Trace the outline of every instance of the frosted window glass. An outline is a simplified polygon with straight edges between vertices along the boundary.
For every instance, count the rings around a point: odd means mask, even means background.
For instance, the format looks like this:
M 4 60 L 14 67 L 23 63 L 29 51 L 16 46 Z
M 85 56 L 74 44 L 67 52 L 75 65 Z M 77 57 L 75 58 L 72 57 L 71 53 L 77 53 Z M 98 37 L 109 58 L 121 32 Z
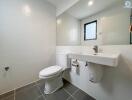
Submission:
M 91 22 L 84 25 L 84 30 L 85 28 L 84 33 L 85 31 L 84 35 L 86 36 L 84 36 L 85 38 L 83 39 L 88 40 L 95 40 L 97 37 L 96 38 L 97 34 L 96 36 L 97 29 L 96 31 L 97 26 L 96 28 L 97 22 L 98 21 L 93 21 L 95 22 Z

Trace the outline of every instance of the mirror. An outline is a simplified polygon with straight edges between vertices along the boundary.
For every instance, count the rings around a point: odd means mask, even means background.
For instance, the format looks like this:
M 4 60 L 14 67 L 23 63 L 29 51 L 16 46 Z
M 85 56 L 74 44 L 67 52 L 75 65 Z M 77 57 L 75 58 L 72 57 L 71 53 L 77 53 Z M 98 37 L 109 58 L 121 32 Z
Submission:
M 70 8 L 57 17 L 57 45 L 82 45 L 127 45 L 131 43 L 132 43 L 132 34 L 131 36 L 132 30 L 130 32 L 130 27 L 132 23 L 132 14 L 131 16 L 132 1 L 128 0 L 80 0 Z

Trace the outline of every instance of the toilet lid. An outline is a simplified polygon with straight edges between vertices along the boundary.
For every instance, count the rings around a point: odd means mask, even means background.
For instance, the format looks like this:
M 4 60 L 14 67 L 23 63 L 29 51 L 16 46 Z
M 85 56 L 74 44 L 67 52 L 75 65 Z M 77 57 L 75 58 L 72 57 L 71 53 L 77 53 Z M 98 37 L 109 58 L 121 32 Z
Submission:
M 42 70 L 43 71 L 40 71 L 39 75 L 42 76 L 46 76 L 44 77 L 56 74 L 61 71 L 62 71 L 62 67 L 55 65 L 57 66 L 51 66 Z

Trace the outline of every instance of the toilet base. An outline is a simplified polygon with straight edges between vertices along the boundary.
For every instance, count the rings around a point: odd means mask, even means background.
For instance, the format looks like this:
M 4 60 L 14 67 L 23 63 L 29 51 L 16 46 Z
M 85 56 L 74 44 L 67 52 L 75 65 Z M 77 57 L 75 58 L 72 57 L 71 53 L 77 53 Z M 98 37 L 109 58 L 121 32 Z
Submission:
M 45 80 L 45 87 L 44 92 L 45 94 L 49 94 L 53 93 L 59 89 L 59 88 L 63 87 L 63 85 L 62 76 L 60 75 L 58 76 L 54 76 L 56 77 L 50 78 Z

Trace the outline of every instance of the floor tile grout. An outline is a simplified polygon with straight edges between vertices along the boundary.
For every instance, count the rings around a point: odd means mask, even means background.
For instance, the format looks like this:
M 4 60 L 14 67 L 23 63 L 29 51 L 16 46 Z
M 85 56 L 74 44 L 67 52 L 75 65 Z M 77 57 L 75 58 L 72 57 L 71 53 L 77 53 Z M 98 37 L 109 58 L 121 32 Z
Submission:
M 35 96 L 36 100 L 40 99 L 47 100 L 48 98 L 45 94 L 43 90 L 41 90 L 45 88 L 43 86 L 41 89 L 41 85 L 44 85 L 43 81 L 42 83 L 40 82 L 41 83 L 35 82 L 34 82 L 33 86 L 31 83 L 31 86 L 23 88 L 26 89 L 26 88 L 29 89 L 32 87 L 35 91 L 37 91 L 38 94 Z M 69 91 L 69 87 L 67 90 L 67 87 L 66 89 L 64 85 L 62 88 L 62 93 L 66 95 L 67 95 L 65 99 L 66 100 L 72 100 L 70 99 L 74 100 L 78 100 L 79 99 L 75 97 L 78 95 L 78 91 L 82 90 L 78 88 L 76 88 L 72 90 L 70 89 Z M 12 100 L 16 100 L 20 98 L 19 97 L 18 94 L 17 93 L 18 91 L 16 90 L 19 90 L 14 88 L 13 93 L 12 91 L 13 96 Z M 61 97 L 63 96 L 58 96 Z M 17 98 L 16 96 L 17 96 L 18 96 Z M 26 98 L 27 100 L 27 97 Z
M 71 96 L 71 95 L 66 89 L 62 88 L 63 90 Z
M 70 97 L 67 97 L 69 98 L 65 100 L 68 100 L 72 97 L 73 98 L 71 95 Z
M 76 99 L 73 95 L 77 93 L 80 89 L 77 89 L 72 95 L 73 99 L 76 100 Z
M 37 98 L 37 99 L 41 97 L 43 95 L 39 95 Z
M 72 95 L 76 94 L 80 89 L 77 89 Z
M 65 89 L 63 88 L 65 92 L 66 92 L 71 96 L 67 98 L 69 99 L 66 100 L 70 99 L 70 97 L 73 97 L 75 99 L 73 95 L 79 91 L 81 89 L 78 89 L 72 94 Z
M 68 92 L 69 97 L 65 100 L 67 100 L 71 97 L 73 96 L 67 91 L 63 88 L 63 89 L 67 94 Z
M 16 89 L 14 89 L 14 100 L 17 98 L 15 98 L 16 94 Z
M 37 83 L 36 81 L 35 84 L 37 88 L 40 92 L 44 99 L 46 100 L 45 96 L 44 95 L 40 89 L 40 88 Z

